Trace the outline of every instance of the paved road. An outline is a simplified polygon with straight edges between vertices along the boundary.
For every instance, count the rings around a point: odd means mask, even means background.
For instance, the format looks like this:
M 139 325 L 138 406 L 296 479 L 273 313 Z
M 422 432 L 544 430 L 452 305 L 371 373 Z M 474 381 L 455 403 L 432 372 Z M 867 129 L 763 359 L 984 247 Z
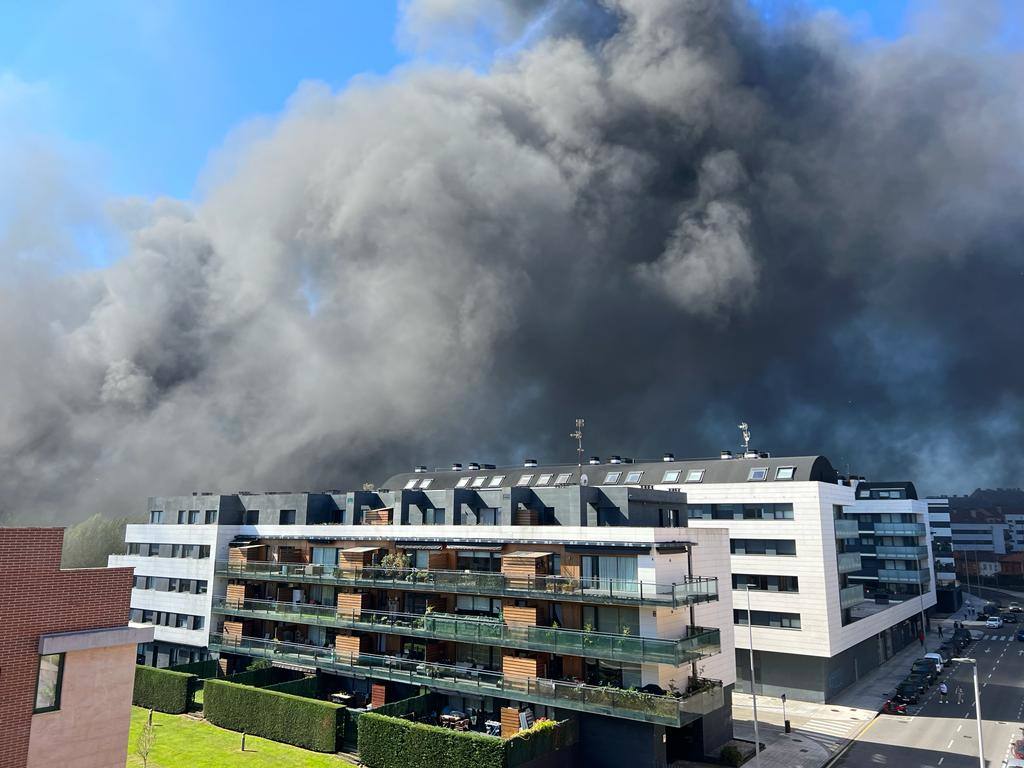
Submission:
M 906 716 L 879 715 L 836 764 L 836 768 L 978 768 L 977 739 L 971 664 L 955 664 L 944 671 L 942 677 L 950 688 L 949 702 L 941 703 L 937 683 L 927 692 L 919 705 L 910 707 Z M 1003 765 L 1013 739 L 1022 738 L 1021 727 L 1024 723 L 1024 642 L 1014 641 L 1015 627 L 1010 626 L 1000 630 L 986 630 L 985 639 L 977 640 L 963 652 L 964 656 L 978 658 L 985 755 L 987 768 L 998 768 Z

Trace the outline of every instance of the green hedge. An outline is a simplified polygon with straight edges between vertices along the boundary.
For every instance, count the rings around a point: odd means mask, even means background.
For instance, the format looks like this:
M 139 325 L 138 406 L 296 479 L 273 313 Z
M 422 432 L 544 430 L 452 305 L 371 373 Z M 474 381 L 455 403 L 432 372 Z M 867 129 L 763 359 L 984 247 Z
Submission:
M 574 745 L 578 740 L 578 727 L 575 720 L 567 720 L 562 722 L 544 721 L 538 722 L 533 728 L 518 733 L 505 741 L 507 768 L 516 768 L 546 754 Z
M 407 714 L 412 714 L 419 716 L 435 711 L 442 711 L 447 697 L 431 692 L 422 694 L 383 705 L 372 710 L 377 714 L 395 717 L 400 717 Z
M 440 765 L 449 768 L 505 768 L 505 744 L 501 738 L 475 733 L 459 732 L 443 728 L 408 721 L 371 712 L 365 712 L 358 719 L 358 746 L 361 761 L 371 768 L 435 768 Z
M 336 752 L 343 739 L 345 723 L 345 708 L 335 704 L 278 692 L 265 690 L 222 680 L 207 680 L 204 693 L 204 716 L 210 722 L 218 726 L 321 752 Z
M 198 679 L 206 679 L 218 676 L 219 669 L 217 660 L 211 659 L 207 660 L 168 666 L 168 670 L 190 674 L 194 674 Z
M 275 684 L 270 685 L 263 687 L 263 690 L 289 694 L 306 698 L 318 698 L 319 684 L 317 677 L 311 676 Z
M 187 710 L 195 685 L 193 681 L 197 680 L 196 675 L 141 665 L 137 665 L 134 680 L 133 705 L 173 714 L 183 713 Z
M 228 676 L 223 679 L 240 685 L 252 686 L 261 688 L 295 680 L 304 677 L 300 672 L 276 667 L 266 667 L 239 672 Z

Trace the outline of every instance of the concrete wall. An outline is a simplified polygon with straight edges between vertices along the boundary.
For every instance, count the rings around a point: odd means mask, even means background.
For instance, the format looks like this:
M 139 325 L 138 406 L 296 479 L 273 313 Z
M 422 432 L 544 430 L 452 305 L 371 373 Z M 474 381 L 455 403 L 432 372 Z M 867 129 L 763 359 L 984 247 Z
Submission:
M 66 653 L 65 658 L 60 710 L 32 715 L 27 768 L 124 768 L 127 755 L 136 649 L 133 644 Z

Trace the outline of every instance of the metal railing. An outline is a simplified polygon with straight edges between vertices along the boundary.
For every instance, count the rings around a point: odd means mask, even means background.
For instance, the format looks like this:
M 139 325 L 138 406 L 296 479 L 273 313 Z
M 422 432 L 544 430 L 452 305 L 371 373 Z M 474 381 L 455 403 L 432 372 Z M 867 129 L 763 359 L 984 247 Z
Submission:
M 864 589 L 863 585 L 855 585 L 844 588 L 840 590 L 840 606 L 844 609 L 852 607 L 861 603 L 865 602 Z
M 612 660 L 679 665 L 720 652 L 720 633 L 718 629 L 687 627 L 687 635 L 678 639 L 657 638 L 539 626 L 507 625 L 500 620 L 435 612 L 422 614 L 361 610 L 347 610 L 310 604 L 247 599 L 238 600 L 216 595 L 213 600 L 213 610 L 226 615 L 399 635 L 422 637 Z
M 835 537 L 839 539 L 859 538 L 859 526 L 857 520 L 839 519 L 834 520 Z
M 581 683 L 530 677 L 513 677 L 486 670 L 363 653 L 338 652 L 334 649 L 268 640 L 212 634 L 209 643 L 210 650 L 269 659 L 280 665 L 319 669 L 464 693 L 486 696 L 493 696 L 680 727 L 725 705 L 721 681 L 699 679 L 691 691 L 679 696 L 659 695 L 607 686 L 592 686 Z
M 436 592 L 447 592 L 522 598 L 527 597 L 591 603 L 668 605 L 675 607 L 718 600 L 718 578 L 690 577 L 674 585 L 601 578 L 534 575 L 524 576 L 507 576 L 501 573 L 489 572 L 405 569 L 370 567 L 351 569 L 323 565 L 262 562 L 232 563 L 221 561 L 216 564 L 216 575 L 228 578 L 244 578 L 274 581 Z
M 878 535 L 895 536 L 921 536 L 925 535 L 925 525 L 922 523 L 906 523 L 876 522 L 863 524 L 870 527 L 865 528 L 865 532 Z
M 879 545 L 875 547 L 875 554 L 879 557 L 884 557 L 894 559 L 909 559 L 916 560 L 928 556 L 928 546 L 901 546 Z
M 923 569 L 878 569 L 878 580 L 885 582 L 907 582 L 912 583 L 925 584 L 930 581 L 930 571 Z
M 860 570 L 862 565 L 860 552 L 845 552 L 837 554 L 838 573 L 848 573 Z

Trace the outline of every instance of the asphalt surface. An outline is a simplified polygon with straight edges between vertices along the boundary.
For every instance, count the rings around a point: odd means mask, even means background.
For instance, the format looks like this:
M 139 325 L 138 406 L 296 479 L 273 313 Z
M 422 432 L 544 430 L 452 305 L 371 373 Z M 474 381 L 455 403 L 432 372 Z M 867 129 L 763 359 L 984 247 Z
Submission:
M 919 705 L 910 705 L 906 715 L 879 715 L 857 738 L 839 760 L 834 763 L 835 768 L 878 768 L 883 765 L 898 768 L 978 768 L 977 730 L 971 664 L 961 663 L 946 666 L 940 678 L 923 695 Z M 1000 630 L 979 628 L 987 638 L 975 641 L 960 654 L 978 661 L 985 764 L 987 768 L 998 768 L 1006 763 L 1013 740 L 1024 738 L 1021 728 L 1024 723 L 1024 643 L 1013 640 L 1018 625 L 1006 625 Z M 937 689 L 943 679 L 949 688 L 948 702 L 943 703 Z

